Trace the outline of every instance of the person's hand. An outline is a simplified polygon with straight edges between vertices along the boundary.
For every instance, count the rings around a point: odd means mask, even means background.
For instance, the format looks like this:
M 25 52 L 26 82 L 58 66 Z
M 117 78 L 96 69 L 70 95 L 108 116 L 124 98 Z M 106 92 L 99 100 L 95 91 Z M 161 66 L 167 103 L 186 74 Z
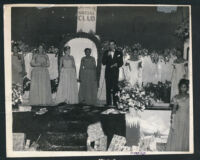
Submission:
M 175 128 L 174 124 L 174 120 L 175 114 L 172 114 L 171 117 L 170 122 L 172 130 L 173 132 Z
M 173 122 L 173 114 L 171 114 L 170 119 L 170 124 L 174 123 Z
M 178 104 L 176 102 L 174 105 L 174 111 L 176 112 L 178 109 Z

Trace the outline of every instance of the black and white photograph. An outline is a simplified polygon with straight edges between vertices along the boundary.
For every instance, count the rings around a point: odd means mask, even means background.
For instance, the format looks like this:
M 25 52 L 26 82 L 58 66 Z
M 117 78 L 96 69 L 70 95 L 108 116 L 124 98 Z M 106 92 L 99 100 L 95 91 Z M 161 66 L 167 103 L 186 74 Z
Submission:
M 6 121 L 6 151 L 8 157 L 86 156 L 95 155 L 101 156 L 106 155 L 132 155 L 177 154 L 190 154 L 194 153 L 193 122 L 192 60 L 191 5 L 109 5 L 75 4 L 71 5 L 45 4 L 12 4 L 4 6 L 4 44 Z

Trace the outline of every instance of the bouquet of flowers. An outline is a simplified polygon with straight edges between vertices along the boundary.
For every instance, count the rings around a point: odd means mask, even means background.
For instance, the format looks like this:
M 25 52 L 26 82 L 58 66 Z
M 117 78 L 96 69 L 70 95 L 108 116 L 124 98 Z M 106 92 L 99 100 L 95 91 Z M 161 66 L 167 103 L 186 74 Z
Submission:
M 31 82 L 29 78 L 26 76 L 23 78 L 23 92 L 28 91 L 30 90 L 30 86 Z
M 28 77 L 25 76 L 23 80 L 23 92 L 28 91 L 30 91 L 30 87 L 31 81 Z M 58 78 L 54 79 L 53 79 L 49 82 L 51 82 L 51 92 L 54 93 L 57 91 L 58 85 L 59 81 L 58 83 Z
M 118 109 L 125 111 L 129 111 L 129 107 L 131 107 L 135 109 L 136 110 L 142 111 L 146 109 L 144 108 L 147 106 L 153 105 L 151 103 L 150 96 L 146 95 L 145 90 L 137 85 L 136 84 L 133 88 L 128 82 L 124 80 L 125 81 L 120 82 L 119 87 L 119 92 L 117 93 L 118 101 Z
M 12 104 L 13 108 L 17 108 L 20 103 L 21 105 L 22 101 L 22 92 L 23 94 L 22 86 L 18 84 L 12 84 Z
M 58 85 L 59 83 L 58 78 L 51 80 L 51 92 L 53 93 L 57 92 Z

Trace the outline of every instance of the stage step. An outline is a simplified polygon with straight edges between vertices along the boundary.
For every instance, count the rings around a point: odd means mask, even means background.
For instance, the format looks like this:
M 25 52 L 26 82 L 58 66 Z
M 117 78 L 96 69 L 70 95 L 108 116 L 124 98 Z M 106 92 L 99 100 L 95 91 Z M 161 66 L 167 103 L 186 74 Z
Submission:
M 86 149 L 87 135 L 87 133 L 74 133 L 72 134 L 64 132 L 48 132 L 44 134 L 43 134 L 40 139 L 38 143 L 39 143 L 40 149 L 41 150 L 54 150 L 56 149 L 60 151 L 61 150 L 71 151 L 74 150 L 74 151 L 78 150 L 78 151 Z

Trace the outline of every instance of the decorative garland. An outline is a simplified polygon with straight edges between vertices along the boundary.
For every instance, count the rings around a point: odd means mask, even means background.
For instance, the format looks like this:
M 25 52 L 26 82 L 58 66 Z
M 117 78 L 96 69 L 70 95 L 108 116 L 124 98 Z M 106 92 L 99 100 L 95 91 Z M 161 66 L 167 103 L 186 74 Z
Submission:
M 31 52 L 31 53 L 35 54 L 38 53 L 38 48 L 31 47 L 23 42 L 21 41 L 11 41 L 11 44 L 12 48 L 15 46 L 19 47 L 18 48 L 18 52 L 21 52 L 21 54 L 26 55 L 26 54 Z M 59 49 L 53 46 L 48 47 L 50 48 L 45 49 L 46 53 L 51 54 L 55 54 L 55 56 L 57 56 L 59 52 Z
M 101 54 L 101 44 L 99 39 L 93 34 L 91 33 L 79 32 L 77 33 L 73 34 L 75 33 L 63 35 L 63 39 L 60 44 L 60 48 L 59 46 L 60 49 L 59 56 L 63 55 L 62 54 L 63 49 L 65 44 L 71 40 L 75 38 L 85 38 L 89 39 L 94 42 L 97 48 L 98 55 L 100 52 Z
M 169 62 L 173 55 L 174 56 L 175 56 L 177 51 L 175 48 L 162 50 L 158 51 L 160 50 L 156 51 L 157 50 L 149 51 L 148 49 L 141 47 L 143 46 L 139 43 L 137 43 L 130 46 L 118 46 L 117 49 L 129 55 L 135 54 L 134 52 L 136 49 L 138 58 L 144 57 L 146 56 L 150 56 L 150 57 L 152 61 L 152 63 L 158 64 L 156 63 L 160 62 L 158 61 L 161 60 L 165 61 L 165 63 Z M 104 41 L 102 44 L 102 51 L 104 51 L 108 49 L 109 49 L 109 41 Z
M 102 51 L 101 44 L 99 38 L 92 33 L 79 32 L 74 34 L 69 34 L 63 35 L 63 39 L 61 43 L 60 43 L 58 59 L 58 65 L 59 67 L 60 60 L 59 60 L 62 55 L 63 49 L 65 44 L 71 40 L 75 38 L 85 38 L 89 39 L 94 42 L 97 48 L 98 57 L 97 58 L 97 77 L 98 83 L 100 78 L 101 65 Z

